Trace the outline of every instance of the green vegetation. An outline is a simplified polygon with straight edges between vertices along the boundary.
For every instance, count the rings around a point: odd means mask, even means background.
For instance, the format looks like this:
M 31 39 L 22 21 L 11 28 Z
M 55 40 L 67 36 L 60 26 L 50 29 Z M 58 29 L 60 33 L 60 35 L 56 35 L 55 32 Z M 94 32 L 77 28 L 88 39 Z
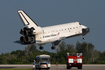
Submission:
M 81 42 L 77 42 L 76 45 L 72 44 L 66 44 L 63 40 L 58 47 L 56 51 L 56 53 L 52 53 L 47 51 L 41 51 L 35 48 L 37 47 L 34 45 L 28 46 L 24 49 L 26 50 L 19 50 L 13 51 L 10 53 L 4 53 L 6 54 L 2 53 L 0 56 L 0 64 L 32 64 L 33 61 L 37 55 L 46 54 L 50 55 L 51 57 L 51 63 L 54 64 L 57 62 L 60 64 L 66 64 L 67 58 L 66 54 L 67 52 L 72 53 L 82 52 L 83 54 L 83 63 L 86 64 L 105 64 L 105 51 L 103 52 L 98 51 L 94 49 L 95 47 L 92 43 L 88 43 L 84 42 L 80 43 Z

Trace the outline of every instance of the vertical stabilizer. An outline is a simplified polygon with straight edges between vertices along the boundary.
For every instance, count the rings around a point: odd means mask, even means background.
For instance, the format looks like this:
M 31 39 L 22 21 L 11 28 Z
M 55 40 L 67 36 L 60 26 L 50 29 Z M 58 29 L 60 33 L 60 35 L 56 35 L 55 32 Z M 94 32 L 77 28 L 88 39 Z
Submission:
M 38 25 L 26 14 L 23 10 L 19 10 L 18 13 L 24 25 L 28 27 L 29 28 L 34 27 L 38 27 Z

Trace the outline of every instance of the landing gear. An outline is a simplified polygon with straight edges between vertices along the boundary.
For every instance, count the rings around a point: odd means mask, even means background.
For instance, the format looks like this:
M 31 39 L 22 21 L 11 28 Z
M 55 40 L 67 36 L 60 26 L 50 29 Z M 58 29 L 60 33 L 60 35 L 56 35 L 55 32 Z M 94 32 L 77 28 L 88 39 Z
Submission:
M 41 50 L 43 50 L 43 47 L 41 46 L 38 48 Z
M 83 40 L 85 40 L 85 37 L 83 35 Z
M 52 46 L 51 49 L 54 50 L 55 50 L 55 46 Z
M 55 46 L 53 42 L 52 45 L 51 49 L 54 50 L 55 50 Z

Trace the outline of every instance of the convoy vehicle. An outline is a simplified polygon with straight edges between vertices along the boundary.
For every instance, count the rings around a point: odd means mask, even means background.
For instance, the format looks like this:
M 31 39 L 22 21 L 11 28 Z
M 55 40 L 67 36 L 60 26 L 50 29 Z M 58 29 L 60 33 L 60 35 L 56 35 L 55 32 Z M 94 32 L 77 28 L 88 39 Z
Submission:
M 82 64 L 83 60 L 81 59 L 83 59 L 82 54 L 83 53 L 70 53 L 72 54 L 68 53 L 67 54 L 67 69 L 71 69 L 73 67 L 78 67 L 78 69 L 82 69 Z
M 43 69 L 50 69 L 51 66 L 50 61 L 50 55 L 48 55 L 42 54 L 44 55 L 40 55 L 36 56 L 35 61 L 36 59 L 36 64 L 35 65 L 36 69 L 40 69 L 38 70 Z

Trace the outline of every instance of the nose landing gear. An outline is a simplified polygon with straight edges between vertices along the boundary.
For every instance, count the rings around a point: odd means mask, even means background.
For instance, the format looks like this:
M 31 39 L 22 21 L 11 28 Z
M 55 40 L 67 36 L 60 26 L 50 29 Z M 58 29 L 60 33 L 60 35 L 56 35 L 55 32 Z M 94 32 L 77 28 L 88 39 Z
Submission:
M 83 40 L 85 40 L 85 37 L 83 35 Z

